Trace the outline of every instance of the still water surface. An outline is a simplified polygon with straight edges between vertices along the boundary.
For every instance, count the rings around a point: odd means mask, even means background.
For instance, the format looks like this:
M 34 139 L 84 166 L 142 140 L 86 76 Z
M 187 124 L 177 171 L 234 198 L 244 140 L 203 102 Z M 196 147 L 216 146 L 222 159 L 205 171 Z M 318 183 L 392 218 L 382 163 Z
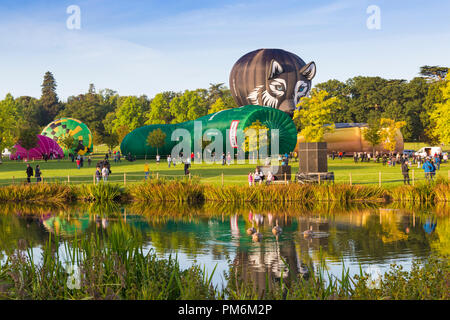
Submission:
M 224 272 L 239 270 L 249 275 L 254 282 L 264 284 L 266 276 L 275 279 L 316 269 L 320 256 L 324 257 L 330 274 L 340 278 L 342 273 L 342 261 L 351 274 L 359 274 L 360 266 L 365 270 L 369 267 L 379 269 L 383 274 L 393 262 L 409 270 L 414 259 L 425 259 L 433 253 L 448 253 L 450 240 L 450 222 L 448 213 L 435 208 L 399 209 L 372 207 L 336 209 L 327 208 L 310 210 L 301 209 L 279 210 L 244 208 L 197 208 L 191 212 L 189 208 L 159 207 L 144 210 L 127 207 L 116 208 L 106 214 L 100 209 L 85 208 L 81 206 L 61 209 L 0 207 L 0 262 L 4 262 L 9 252 L 16 249 L 18 240 L 23 239 L 32 247 L 35 257 L 39 257 L 42 248 L 48 240 L 50 232 L 68 240 L 92 234 L 96 232 L 107 236 L 115 229 L 125 230 L 130 237 L 136 237 L 148 250 L 153 249 L 160 257 L 177 256 L 181 267 L 186 268 L 195 263 L 206 269 L 210 274 L 216 266 L 213 282 L 220 287 L 226 283 Z M 261 242 L 254 242 L 246 230 L 253 226 L 262 236 Z M 275 237 L 271 230 L 278 223 L 283 232 Z M 304 232 L 310 228 L 313 234 L 305 236 Z

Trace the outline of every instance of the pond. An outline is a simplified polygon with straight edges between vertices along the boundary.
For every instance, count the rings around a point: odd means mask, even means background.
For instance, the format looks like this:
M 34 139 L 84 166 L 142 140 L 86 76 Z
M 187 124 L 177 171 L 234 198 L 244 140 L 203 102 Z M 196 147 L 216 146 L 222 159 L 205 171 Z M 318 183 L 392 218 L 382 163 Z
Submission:
M 195 263 L 204 268 L 209 274 L 213 273 L 213 284 L 220 286 L 227 284 L 225 273 L 241 271 L 245 280 L 251 280 L 263 287 L 267 277 L 275 280 L 316 270 L 321 258 L 325 261 L 328 272 L 338 278 L 342 275 L 343 265 L 349 269 L 350 275 L 359 274 L 360 269 L 386 271 L 393 262 L 408 271 L 414 259 L 425 259 L 434 253 L 448 255 L 450 238 L 450 222 L 447 207 L 403 208 L 357 205 L 344 208 L 326 204 L 313 208 L 290 206 L 283 208 L 240 206 L 236 207 L 207 205 L 201 206 L 154 205 L 145 208 L 136 206 L 114 207 L 104 207 L 79 205 L 61 208 L 0 206 L 0 262 L 4 263 L 9 253 L 16 249 L 19 240 L 24 239 L 33 250 L 34 256 L 38 257 L 50 234 L 69 240 L 97 233 L 108 239 L 108 235 L 118 229 L 139 240 L 147 250 L 153 250 L 162 258 L 175 255 L 183 269 Z M 256 243 L 246 231 L 253 226 L 263 237 Z M 276 237 L 271 230 L 277 223 L 283 231 Z M 303 233 L 307 230 L 313 230 L 310 235 Z

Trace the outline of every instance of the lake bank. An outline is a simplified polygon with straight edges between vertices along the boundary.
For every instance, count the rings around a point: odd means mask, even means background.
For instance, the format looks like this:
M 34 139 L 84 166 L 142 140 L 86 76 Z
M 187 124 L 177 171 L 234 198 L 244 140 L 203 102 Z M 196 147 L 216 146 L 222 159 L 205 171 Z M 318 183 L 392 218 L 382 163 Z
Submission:
M 231 203 L 259 203 L 270 202 L 281 203 L 300 202 L 304 203 L 317 202 L 338 202 L 342 203 L 357 202 L 394 202 L 437 203 L 450 201 L 450 181 L 443 179 L 430 183 L 419 183 L 414 186 L 379 187 L 368 185 L 328 184 L 302 184 L 292 183 L 288 184 L 247 186 L 233 185 L 220 186 L 204 184 L 186 178 L 181 180 L 152 179 L 143 183 L 126 186 L 110 183 L 72 185 L 56 183 L 24 184 L 0 187 L 0 202 L 56 203 L 65 203 L 78 201 L 89 202 L 115 202 L 119 203 L 138 202 L 148 203 L 159 202 L 201 203 L 206 202 Z

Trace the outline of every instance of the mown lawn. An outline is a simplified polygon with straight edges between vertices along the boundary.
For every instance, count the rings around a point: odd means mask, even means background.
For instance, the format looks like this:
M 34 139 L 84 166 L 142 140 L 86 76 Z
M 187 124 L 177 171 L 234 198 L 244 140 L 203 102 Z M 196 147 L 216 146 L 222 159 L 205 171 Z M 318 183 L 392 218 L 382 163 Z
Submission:
M 350 178 L 353 184 L 379 184 L 379 173 L 381 172 L 382 185 L 398 185 L 403 183 L 400 166 L 391 167 L 372 162 L 368 163 L 354 163 L 352 157 L 341 160 L 328 160 L 329 171 L 335 172 L 335 182 L 350 183 Z M 93 183 L 96 163 L 104 157 L 98 154 L 93 156 L 91 167 L 89 167 L 86 160 L 83 168 L 77 170 L 76 165 L 69 160 L 53 161 L 40 161 L 30 162 L 34 169 L 36 164 L 40 165 L 44 181 L 57 181 L 75 183 Z M 200 178 L 201 183 L 222 184 L 222 172 L 224 184 L 246 184 L 248 172 L 254 171 L 256 164 L 235 164 L 222 166 L 221 164 L 193 164 L 190 170 L 191 174 Z M 112 172 L 109 181 L 124 183 L 124 172 L 127 184 L 143 181 L 145 160 L 138 160 L 134 162 L 123 160 L 119 163 L 110 162 Z M 13 176 L 15 184 L 26 181 L 26 162 L 4 161 L 0 166 L 0 185 L 5 185 L 13 183 Z M 174 167 L 169 168 L 165 159 L 161 159 L 161 163 L 157 165 L 155 160 L 148 160 L 152 177 L 167 178 L 180 178 L 184 176 L 183 164 L 179 164 Z M 424 180 L 424 174 L 422 169 L 418 169 L 416 165 L 412 165 L 410 173 L 411 180 L 413 175 L 413 169 L 416 182 Z M 436 175 L 449 178 L 450 163 L 444 163 Z M 298 169 L 298 162 L 292 161 L 292 173 L 296 173 Z

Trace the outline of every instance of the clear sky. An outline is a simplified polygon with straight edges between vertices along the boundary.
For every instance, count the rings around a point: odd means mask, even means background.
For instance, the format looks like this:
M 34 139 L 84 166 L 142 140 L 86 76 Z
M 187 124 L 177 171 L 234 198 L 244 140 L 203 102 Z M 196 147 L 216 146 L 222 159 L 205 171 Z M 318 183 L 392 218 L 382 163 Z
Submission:
M 111 0 L 68 1 L 58 0 L 0 0 L 0 99 L 9 92 L 16 96 L 27 95 L 39 97 L 44 72 L 52 71 L 58 84 L 57 93 L 61 99 L 86 92 L 90 83 L 94 83 L 97 89 L 110 88 L 122 95 L 146 95 L 150 97 L 161 91 L 206 88 L 212 83 L 228 83 L 229 72 L 238 58 L 250 51 L 261 48 L 280 48 L 297 54 L 306 62 L 315 61 L 317 65 L 316 83 L 333 79 L 344 80 L 358 75 L 410 79 L 417 75 L 422 64 L 450 66 L 450 1 L 445 0 L 333 0 L 252 0 L 248 1 L 230 0 L 125 1 Z M 366 11 L 371 4 L 380 7 L 380 30 L 369 29 L 366 23 L 371 14 Z M 80 29 L 68 29 L 66 22 L 72 15 L 66 12 L 70 4 L 80 7 Z

